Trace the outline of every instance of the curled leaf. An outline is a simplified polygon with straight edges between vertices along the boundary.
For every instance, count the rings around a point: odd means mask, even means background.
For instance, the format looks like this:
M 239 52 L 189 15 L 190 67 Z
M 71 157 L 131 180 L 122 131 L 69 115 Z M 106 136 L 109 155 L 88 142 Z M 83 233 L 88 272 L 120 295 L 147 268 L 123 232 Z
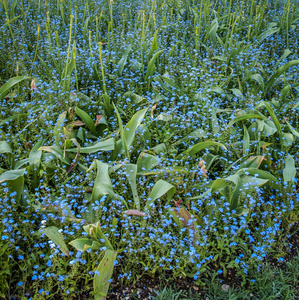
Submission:
M 143 212 L 136 209 L 130 209 L 125 211 L 124 210 L 124 214 L 128 215 L 129 217 L 129 215 L 138 216 L 143 216 L 141 217 L 147 216 L 147 214 Z
M 151 117 L 153 120 L 154 116 L 154 110 L 156 110 L 157 104 L 156 102 L 152 107 L 151 110 Z

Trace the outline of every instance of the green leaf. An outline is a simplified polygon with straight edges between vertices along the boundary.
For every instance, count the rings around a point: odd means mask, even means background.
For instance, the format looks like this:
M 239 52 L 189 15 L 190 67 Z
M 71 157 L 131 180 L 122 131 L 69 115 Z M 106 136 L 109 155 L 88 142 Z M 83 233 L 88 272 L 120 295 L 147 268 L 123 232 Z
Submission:
M 288 127 L 292 134 L 296 136 L 297 137 L 299 137 L 299 132 L 293 128 L 289 122 L 287 120 L 286 123 Z
M 262 155 L 258 156 L 254 156 L 249 158 L 239 166 L 240 169 L 245 168 L 259 168 L 259 167 L 264 160 L 266 160 L 266 157 Z
M 158 50 L 158 44 L 157 39 L 158 41 L 157 36 L 158 30 L 156 30 L 156 31 L 153 38 L 150 51 L 149 56 L 150 57 L 152 57 L 154 53 L 154 52 Z
M 158 158 L 154 155 L 143 152 L 139 155 L 139 156 L 137 160 L 137 171 L 138 173 L 147 172 L 152 169 L 157 165 L 159 161 Z
M 246 168 L 238 170 L 236 174 L 240 176 L 245 175 L 250 175 L 259 178 L 268 180 L 269 184 L 273 189 L 277 189 L 277 188 L 279 185 L 277 178 L 268 172 L 266 172 L 266 171 L 253 168 Z
M 26 169 L 19 169 L 17 170 L 10 170 L 5 172 L 0 175 L 0 183 L 7 181 L 12 181 L 24 175 Z
M 196 144 L 192 147 L 189 149 L 188 149 L 181 154 L 185 155 L 189 155 L 192 156 L 199 152 L 200 151 L 208 148 L 214 146 L 218 146 L 224 148 L 226 151 L 227 149 L 223 144 L 209 140 L 202 142 L 200 142 Z
M 103 196 L 108 195 L 117 199 L 121 199 L 120 198 L 113 190 L 112 183 L 109 176 L 108 168 L 109 168 L 108 164 L 100 162 L 99 160 L 95 160 L 92 165 L 92 166 L 89 170 L 95 166 L 97 170 L 97 174 L 94 183 L 94 185 L 91 198 L 91 202 L 93 202 L 97 200 L 100 200 Z
M 131 91 L 126 92 L 123 96 L 125 99 L 129 98 L 133 104 L 137 104 L 142 102 L 142 101 L 146 100 L 146 98 L 139 95 Z
M 16 202 L 22 206 L 26 206 L 26 202 L 21 202 L 21 197 L 23 192 L 24 184 L 24 174 L 26 169 L 22 168 L 24 169 L 12 170 L 6 171 L 0 175 L 0 184 L 6 181 L 7 181 L 8 186 L 9 190 L 10 193 L 15 192 L 16 194 L 14 198 L 15 198 Z
M 80 109 L 81 108 L 76 107 L 75 110 L 75 112 L 81 119 L 86 125 L 91 132 L 92 134 L 97 135 L 96 128 L 92 119 L 87 113 Z
M 293 52 L 288 49 L 285 49 L 282 55 L 276 63 L 275 68 L 277 68 L 280 62 L 281 62 L 289 56 L 289 55 Z
M 211 188 L 211 193 L 215 193 L 213 192 L 221 190 L 223 189 L 229 185 L 230 183 L 225 180 L 226 179 L 221 178 L 214 180 L 212 185 Z
M 140 202 L 137 191 L 136 183 L 137 165 L 135 164 L 127 164 L 126 167 L 126 172 L 129 183 L 131 187 L 132 192 L 135 205 L 138 211 L 139 209 L 140 211 Z
M 93 153 L 101 151 L 109 151 L 114 150 L 115 146 L 115 140 L 112 138 L 110 138 L 104 141 L 100 142 L 99 142 L 94 145 L 86 147 L 84 147 L 80 149 L 80 153 Z M 70 149 L 66 149 L 67 152 L 78 152 L 78 148 L 72 148 Z
M 260 34 L 257 38 L 258 43 L 260 43 L 268 37 L 272 35 L 280 30 L 280 28 L 276 28 L 276 23 L 273 22 L 269 24 L 269 28 Z
M 247 115 L 243 115 L 235 118 L 229 122 L 228 126 L 230 127 L 236 123 L 242 121 L 254 119 L 261 119 L 263 120 L 268 119 L 266 117 L 261 115 L 255 114 L 245 114 Z
M 283 136 L 283 146 L 288 147 L 292 145 L 293 144 L 294 138 L 292 134 L 290 133 L 284 133 L 282 134 Z
M 113 248 L 109 240 L 103 232 L 100 225 L 100 222 L 98 222 L 94 224 L 91 224 L 84 226 L 83 227 L 85 231 L 86 232 L 90 235 L 94 237 L 96 239 L 100 241 L 100 240 L 104 240 L 104 242 L 102 241 L 107 248 L 111 250 L 113 250 Z
M 157 52 L 153 55 L 153 56 L 149 62 L 147 66 L 147 70 L 145 78 L 145 81 L 148 81 L 149 77 L 153 75 L 155 73 L 156 67 L 155 63 L 157 59 L 164 51 L 165 50 L 161 50 Z
M 289 68 L 299 64 L 299 60 L 294 60 L 289 62 L 277 69 L 275 73 L 269 78 L 267 82 L 265 91 L 268 92 L 270 88 L 274 85 L 275 81 Z
M 257 105 L 256 109 L 264 106 L 266 108 L 272 119 L 272 120 L 274 123 L 279 135 L 281 146 L 282 148 L 283 144 L 283 136 L 280 123 L 279 122 L 273 110 L 268 102 L 262 101 Z M 299 60 L 298 61 L 299 63 Z
M 43 229 L 43 231 L 50 240 L 57 245 L 61 247 L 59 249 L 67 256 L 69 256 L 69 251 L 67 245 L 66 245 L 62 236 L 59 232 L 57 227 L 53 226 L 51 226 Z
M 116 142 L 116 147 L 114 151 L 113 156 L 115 157 L 119 154 L 121 154 L 124 150 L 127 156 L 128 154 L 129 156 L 128 148 L 129 150 L 133 142 L 136 132 L 137 129 L 140 125 L 148 109 L 149 108 L 145 108 L 145 109 L 140 110 L 136 113 L 135 113 L 131 119 L 123 129 L 121 119 L 118 112 L 117 113 L 118 119 L 120 126 L 120 130 L 121 140 Z
M 110 250 L 106 250 L 103 258 L 98 266 L 95 271 L 100 274 L 95 274 L 94 279 L 94 299 L 97 300 L 106 300 L 107 293 L 109 288 L 109 281 L 111 278 L 113 273 L 114 265 L 117 255 L 117 251 Z
M 12 150 L 9 144 L 5 141 L 0 141 L 0 155 L 3 154 L 7 154 L 8 159 L 10 167 L 11 165 L 12 167 L 14 162 L 13 159 L 13 155 Z
M 98 250 L 101 248 L 101 244 L 89 238 L 79 238 L 70 242 L 69 245 L 73 246 L 74 247 L 79 251 L 85 252 L 87 249 Z
M 31 150 L 29 154 L 29 164 L 32 170 L 35 168 L 39 169 L 41 161 L 42 151 L 40 150 L 39 149 L 43 143 L 45 141 L 41 140 L 40 141 L 35 144 L 35 145 Z
M 16 170 L 20 168 L 24 165 L 28 163 L 29 163 L 29 158 L 25 158 L 25 159 L 20 160 L 16 162 L 14 169 Z
M 230 89 L 236 97 L 238 97 L 243 98 L 244 96 L 242 92 L 238 89 L 237 88 L 233 88 L 231 89 Z
M 285 168 L 283 170 L 283 178 L 285 182 L 293 181 L 293 177 L 294 179 L 296 175 L 295 161 L 294 158 L 290 155 L 288 155 L 285 160 Z
M 118 66 L 118 74 L 121 75 L 122 75 L 124 68 L 125 65 L 127 61 L 128 56 L 132 48 L 132 45 L 129 45 L 126 49 L 122 56 L 122 57 L 117 64 Z
M 15 85 L 21 82 L 22 81 L 27 80 L 32 78 L 28 76 L 17 76 L 8 80 L 0 89 L 0 101 L 2 101 L 11 88 Z
M 167 76 L 163 75 L 162 77 L 161 75 L 161 79 L 163 79 L 164 83 L 165 83 L 174 89 L 172 90 L 170 90 L 172 94 L 173 92 L 173 90 L 179 95 L 183 95 L 184 93 L 181 89 L 181 87 L 180 87 L 172 80 Z
M 167 198 L 168 202 L 169 203 L 175 192 L 175 187 L 169 183 L 161 179 L 159 180 L 158 180 L 152 189 L 148 198 L 145 206 L 145 210 L 149 210 L 152 204 L 156 200 L 166 194 L 167 194 Z
M 253 74 L 251 77 L 251 79 L 255 80 L 259 85 L 261 90 L 264 91 L 264 81 L 261 75 L 259 74 Z
M 64 159 L 64 154 L 62 150 L 58 147 L 54 145 L 52 146 L 43 146 L 38 149 L 38 150 L 42 150 L 53 154 L 60 160 L 64 163 L 68 165 L 72 162 L 69 161 L 71 160 L 66 157 Z
M 107 117 L 111 117 L 111 116 L 113 113 L 113 106 L 111 105 L 111 101 L 109 95 L 105 93 L 105 94 L 102 95 L 103 99 L 103 104 L 104 110 L 106 114 Z

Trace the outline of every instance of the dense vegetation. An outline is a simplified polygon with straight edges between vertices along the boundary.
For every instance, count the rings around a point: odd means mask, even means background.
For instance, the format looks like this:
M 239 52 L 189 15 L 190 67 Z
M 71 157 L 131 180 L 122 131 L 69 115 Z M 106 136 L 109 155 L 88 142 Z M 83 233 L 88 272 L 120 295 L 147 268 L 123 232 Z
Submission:
M 132 286 L 151 278 L 158 278 L 161 286 L 187 279 L 204 292 L 208 282 L 215 282 L 218 277 L 227 283 L 233 274 L 234 282 L 247 289 L 252 297 L 256 297 L 252 274 L 262 274 L 267 260 L 281 264 L 291 248 L 290 238 L 297 232 L 299 201 L 297 178 L 299 123 L 298 73 L 299 57 L 299 4 L 297 0 L 229 0 L 125 0 L 71 1 L 0 0 L 1 43 L 0 78 L 0 199 L 0 293 L 3 298 L 18 299 L 104 299 L 114 285 Z M 276 299 L 292 299 L 294 292 L 282 288 Z

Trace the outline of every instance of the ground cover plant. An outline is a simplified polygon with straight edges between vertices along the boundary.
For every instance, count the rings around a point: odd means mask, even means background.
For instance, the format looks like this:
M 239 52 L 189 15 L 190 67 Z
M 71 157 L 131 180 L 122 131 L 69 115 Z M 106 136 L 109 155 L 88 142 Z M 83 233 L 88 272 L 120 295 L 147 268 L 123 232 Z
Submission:
M 120 1 L 96 0 L 44 1 L 0 0 L 1 41 L 0 80 L 0 207 L 0 266 L 0 297 L 11 299 L 104 299 L 113 295 L 122 296 L 122 286 L 134 286 L 158 278 L 162 289 L 152 294 L 155 299 L 187 297 L 185 291 L 162 290 L 178 281 L 186 280 L 204 295 L 218 295 L 224 289 L 212 285 L 219 281 L 236 283 L 243 297 L 292 299 L 297 295 L 289 286 L 297 272 L 290 271 L 299 259 L 286 267 L 287 275 L 282 275 L 275 293 L 269 294 L 267 287 L 277 270 L 267 269 L 269 259 L 279 266 L 292 249 L 291 237 L 297 233 L 299 200 L 297 177 L 299 124 L 298 112 L 299 30 L 299 4 L 297 0 L 259 0 L 237 1 L 184 0 Z M 254 285 L 256 281 L 265 286 L 264 293 Z M 229 299 L 235 299 L 235 291 L 229 291 Z

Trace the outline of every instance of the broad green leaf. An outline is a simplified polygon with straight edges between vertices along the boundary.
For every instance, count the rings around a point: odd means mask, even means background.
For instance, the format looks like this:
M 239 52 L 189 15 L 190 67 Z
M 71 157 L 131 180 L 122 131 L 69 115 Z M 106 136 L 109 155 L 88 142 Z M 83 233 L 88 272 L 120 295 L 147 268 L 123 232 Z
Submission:
M 259 168 L 259 167 L 264 160 L 266 160 L 266 157 L 262 155 L 258 156 L 254 156 L 249 158 L 239 166 L 240 169 L 245 168 Z
M 259 178 L 268 180 L 269 185 L 274 189 L 276 189 L 277 188 L 279 183 L 276 177 L 271 174 L 270 173 L 263 170 L 252 168 L 243 168 L 245 169 L 238 170 L 236 174 L 240 176 L 245 175 L 250 175 Z
M 283 145 L 284 146 L 286 147 L 290 147 L 293 143 L 294 142 L 294 138 L 292 134 L 290 133 L 282 133 Z
M 43 231 L 50 240 L 57 245 L 61 247 L 59 249 L 67 256 L 69 256 L 69 251 L 66 245 L 62 236 L 59 232 L 57 227 L 53 226 L 51 226 L 43 229 Z
M 215 193 L 213 192 L 218 191 L 222 189 L 223 189 L 230 184 L 230 183 L 225 180 L 226 179 L 220 178 L 218 179 L 216 179 L 213 183 L 211 187 L 211 193 Z
M 200 142 L 196 144 L 192 147 L 189 149 L 188 149 L 181 154 L 185 155 L 189 155 L 192 156 L 199 152 L 200 151 L 208 148 L 214 146 L 218 146 L 224 148 L 226 151 L 227 149 L 223 144 L 209 140 L 202 142 Z
M 79 238 L 74 240 L 69 243 L 68 244 L 74 247 L 79 251 L 85 252 L 87 249 L 98 250 L 101 248 L 101 244 L 96 241 L 93 240 L 89 238 Z
M 108 195 L 109 195 L 118 199 L 120 198 L 113 190 L 112 184 L 109 175 L 108 168 L 109 168 L 108 164 L 98 161 L 100 160 L 95 160 L 93 163 L 97 170 L 97 174 L 94 182 L 94 186 L 92 191 L 91 202 L 93 202 L 97 200 L 100 200 L 103 196 Z
M 124 129 L 124 133 L 126 140 L 128 149 L 129 149 L 133 142 L 135 135 L 136 131 L 144 118 L 148 108 L 144 108 L 135 113 L 131 119 L 127 124 Z
M 119 124 L 121 124 L 120 129 L 121 140 L 117 141 L 116 143 L 116 147 L 113 153 L 113 157 L 114 156 L 121 154 L 124 150 L 128 156 L 129 155 L 128 148 L 129 150 L 133 142 L 136 132 L 137 129 L 140 125 L 148 109 L 149 108 L 145 108 L 145 109 L 140 110 L 136 113 L 135 113 L 131 119 L 123 129 L 122 128 L 122 123 L 119 115 L 117 111 L 118 116 Z
M 263 122 L 263 134 L 264 132 L 266 136 L 270 136 L 277 132 L 277 129 L 273 121 L 272 121 L 268 119 L 266 120 L 261 121 Z
M 41 140 L 35 144 L 35 145 L 31 150 L 29 154 L 29 164 L 32 170 L 35 168 L 39 169 L 41 161 L 42 151 L 38 149 L 40 148 L 44 141 L 42 140 Z
M 145 78 L 145 81 L 148 81 L 149 77 L 153 75 L 154 74 L 156 70 L 156 66 L 155 63 L 157 59 L 164 51 L 165 50 L 161 50 L 157 52 L 153 55 L 153 56 L 149 62 L 147 66 L 147 70 Z
M 294 177 L 295 179 L 296 173 L 295 162 L 294 158 L 290 155 L 288 155 L 285 160 L 285 168 L 283 170 L 283 178 L 285 182 L 288 182 L 293 180 Z
M 0 154 L 6 154 L 4 153 L 12 154 L 12 152 L 11 148 L 7 142 L 5 141 L 0 141 Z
M 127 164 L 126 167 L 126 172 L 129 183 L 131 187 L 132 192 L 135 205 L 138 211 L 139 209 L 140 211 L 140 202 L 137 191 L 136 183 L 137 165 L 135 164 Z
M 221 87 L 217 86 L 211 88 L 211 92 L 213 92 L 217 93 L 221 95 L 222 94 L 226 94 L 226 93 Z
M 126 92 L 123 96 L 125 99 L 129 98 L 133 104 L 137 104 L 142 102 L 142 101 L 146 100 L 146 98 L 139 95 L 131 91 Z
M 265 107 L 270 115 L 274 123 L 279 135 L 281 146 L 283 145 L 283 136 L 280 123 L 279 122 L 273 110 L 268 102 L 262 101 L 257 105 L 257 107 L 255 108 Z M 299 59 L 298 62 L 299 64 Z
M 139 155 L 139 156 L 137 160 L 137 171 L 138 173 L 147 172 L 152 169 L 157 165 L 159 161 L 158 158 L 154 155 L 143 152 Z
M 218 18 L 216 18 L 212 21 L 209 32 L 207 33 L 211 39 L 214 44 L 216 43 L 216 39 L 217 31 L 219 27 Z
M 220 130 L 219 123 L 217 118 L 216 109 L 215 107 L 212 107 L 212 127 L 213 135 L 214 135 L 218 134 Z
M 167 182 L 161 179 L 159 180 L 158 180 L 152 189 L 149 196 L 148 197 L 145 207 L 145 210 L 150 209 L 151 206 L 154 202 L 156 200 L 166 194 L 167 194 L 167 198 L 168 202 L 169 203 L 175 192 L 175 187 Z
M 237 88 L 233 88 L 231 89 L 230 89 L 236 97 L 238 97 L 243 98 L 244 96 L 242 92 L 238 89 Z
M 26 206 L 26 202 L 21 199 L 24 187 L 24 174 L 26 169 L 22 168 L 24 169 L 12 170 L 6 171 L 0 175 L 0 184 L 6 181 L 7 181 L 8 186 L 9 190 L 10 193 L 15 192 L 16 194 L 14 198 L 18 204 L 22 206 Z
M 27 76 L 17 76 L 8 80 L 0 89 L 0 101 L 2 101 L 11 88 L 15 85 L 21 82 L 22 81 L 31 79 L 31 77 Z
M 81 108 L 76 107 L 75 110 L 75 112 L 81 119 L 86 125 L 91 132 L 92 134 L 97 135 L 96 128 L 92 119 L 87 113 L 80 109 Z
M 266 84 L 266 88 L 265 91 L 267 92 L 273 86 L 275 82 L 285 71 L 291 67 L 295 66 L 299 64 L 299 60 L 294 60 L 289 62 L 277 69 L 275 73 L 270 77 Z
M 0 155 L 3 154 L 7 154 L 7 156 L 9 163 L 10 166 L 13 166 L 14 161 L 13 160 L 13 155 L 12 150 L 9 144 L 5 141 L 0 141 Z
M 225 180 L 228 181 L 232 182 L 236 185 L 238 185 L 240 178 L 239 174 L 233 174 L 233 175 L 226 177 Z
M 261 75 L 259 74 L 255 74 L 251 76 L 251 79 L 255 80 L 259 85 L 261 90 L 264 91 L 264 81 Z
M 161 121 L 167 122 L 172 120 L 173 117 L 172 114 L 171 114 L 164 112 L 160 114 L 159 114 L 156 119 L 156 120 Z
M 86 147 L 84 147 L 80 149 L 80 153 L 93 153 L 101 151 L 109 151 L 114 150 L 115 146 L 115 140 L 112 138 L 110 138 L 104 141 L 100 142 L 99 142 L 94 145 Z M 72 148 L 70 149 L 66 149 L 67 152 L 78 152 L 78 148 Z
M 117 251 L 110 250 L 106 250 L 103 258 L 98 266 L 95 271 L 96 273 L 94 277 L 94 299 L 97 300 L 106 300 L 107 292 L 108 294 L 109 285 L 109 281 L 111 278 L 113 273 L 114 265 L 117 255 Z
M 5 172 L 0 175 L 0 183 L 7 181 L 13 181 L 18 178 L 23 176 L 25 172 L 26 169 L 22 168 L 24 169 L 12 170 L 10 170 Z
M 20 160 L 15 163 L 15 165 L 14 169 L 16 170 L 20 168 L 24 165 L 28 163 L 29 163 L 29 158 L 25 158 L 25 159 Z
M 118 68 L 118 74 L 121 75 L 122 75 L 124 68 L 125 65 L 127 61 L 128 57 L 129 54 L 132 48 L 132 45 L 129 45 L 126 49 L 122 56 L 123 57 L 119 60 L 117 64 Z

